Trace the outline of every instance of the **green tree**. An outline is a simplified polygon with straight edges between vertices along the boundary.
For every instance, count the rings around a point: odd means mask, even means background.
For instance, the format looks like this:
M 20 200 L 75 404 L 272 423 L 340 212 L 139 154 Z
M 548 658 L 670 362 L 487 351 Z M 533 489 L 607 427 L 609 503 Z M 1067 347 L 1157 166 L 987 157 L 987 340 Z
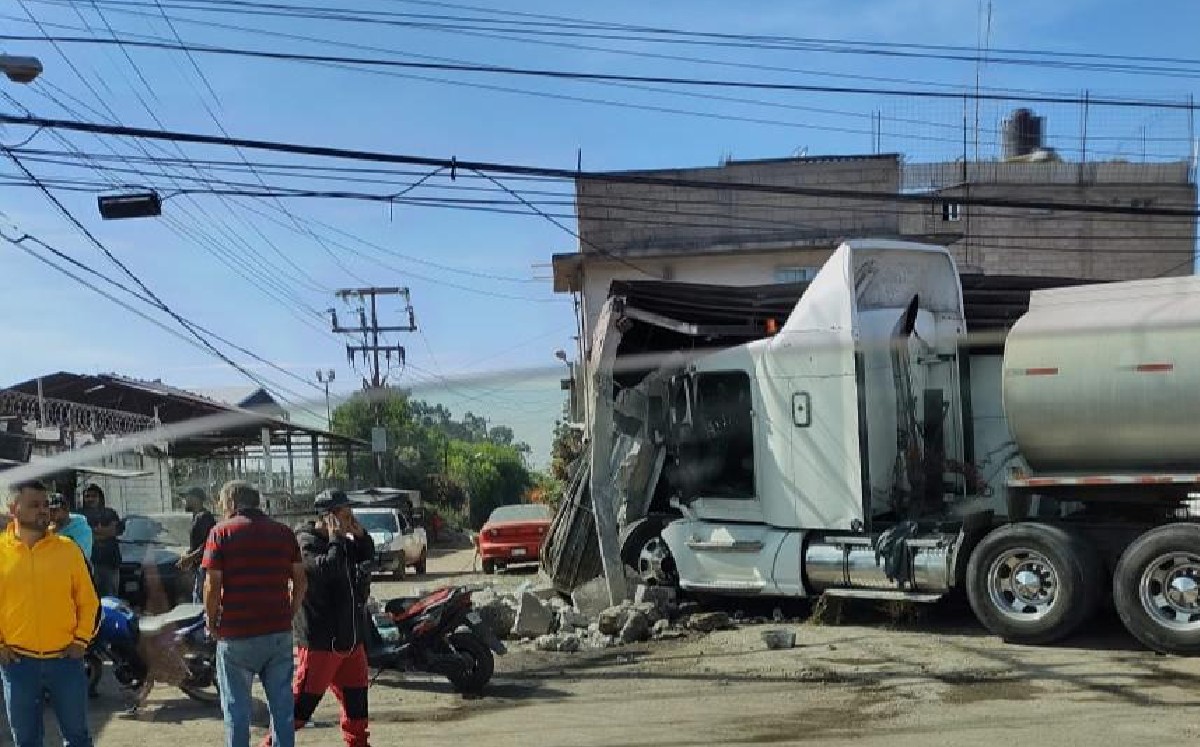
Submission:
M 332 417 L 334 432 L 369 441 L 377 419 L 387 432 L 387 451 L 380 456 L 383 483 L 389 486 L 419 489 L 434 503 L 454 513 L 465 512 L 471 524 L 479 528 L 495 507 L 521 501 L 535 482 L 525 463 L 530 450 L 527 444 L 517 442 L 510 427 L 499 425 L 489 431 L 486 419 L 468 412 L 457 422 L 448 408 L 411 399 L 403 390 L 389 389 L 369 399 L 364 395 L 355 396 L 337 408 Z M 377 479 L 375 455 L 355 456 L 354 473 L 373 482 Z M 345 479 L 347 475 L 345 458 L 334 459 L 333 473 Z
M 551 454 L 550 475 L 556 480 L 565 484 L 569 479 L 570 466 L 583 454 L 583 444 L 581 432 L 564 421 L 560 420 L 555 423 Z

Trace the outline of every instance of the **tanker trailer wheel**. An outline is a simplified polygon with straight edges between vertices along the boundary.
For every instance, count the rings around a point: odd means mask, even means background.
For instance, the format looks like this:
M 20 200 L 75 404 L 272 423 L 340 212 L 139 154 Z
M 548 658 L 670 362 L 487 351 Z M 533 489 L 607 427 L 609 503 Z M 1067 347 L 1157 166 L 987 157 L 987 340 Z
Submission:
M 1094 612 L 1100 599 L 1104 581 L 1099 557 L 1090 543 L 1057 527 L 1035 523 L 1020 523 L 1003 527 L 988 534 L 976 547 L 968 564 L 966 584 L 969 601 L 976 616 L 987 629 L 1010 643 L 1043 644 L 1063 638 L 1072 632 Z
M 1125 626 L 1136 638 L 1149 648 L 1166 653 L 1192 655 L 1200 654 L 1200 525 L 1178 523 L 1155 528 L 1137 539 L 1124 551 L 1114 574 L 1114 603 Z

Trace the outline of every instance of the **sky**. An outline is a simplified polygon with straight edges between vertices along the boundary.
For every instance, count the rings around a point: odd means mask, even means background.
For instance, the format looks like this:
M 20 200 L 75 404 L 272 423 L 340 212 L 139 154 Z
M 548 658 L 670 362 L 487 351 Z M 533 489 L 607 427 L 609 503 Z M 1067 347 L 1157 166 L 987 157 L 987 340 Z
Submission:
M 418 331 L 389 337 L 406 348 L 407 366 L 389 379 L 460 413 L 470 410 L 511 427 L 543 465 L 563 399 L 556 350 L 575 350 L 572 299 L 551 290 L 550 255 L 578 250 L 576 238 L 495 185 L 469 175 L 411 173 L 367 176 L 387 184 L 295 178 L 282 167 L 319 160 L 209 146 L 133 143 L 108 137 L 0 127 L 0 143 L 18 150 L 25 166 L 41 179 L 101 180 L 93 170 L 65 164 L 81 153 L 103 156 L 109 193 L 151 185 L 166 194 L 199 178 L 309 189 L 485 199 L 504 213 L 421 205 L 310 198 L 169 195 L 160 218 L 102 222 L 92 193 L 54 191 L 64 208 L 174 311 L 273 363 L 274 369 L 220 343 L 223 352 L 295 403 L 298 417 L 312 422 L 325 412 L 316 370 L 336 370 L 335 399 L 361 387 L 364 370 L 348 365 L 344 340 L 330 334 L 325 309 L 338 308 L 343 324 L 353 318 L 333 290 L 366 285 L 409 287 Z M 963 104 L 950 100 L 807 92 L 671 89 L 440 71 L 344 69 L 321 64 L 40 40 L 0 42 L 0 52 L 38 56 L 46 69 L 35 86 L 0 83 L 0 111 L 431 157 L 601 170 L 717 165 L 722 160 L 871 152 L 873 114 L 883 117 L 881 148 L 918 162 L 960 156 L 964 115 L 982 128 L 967 146 L 985 157 L 994 153 L 994 128 L 1011 103 Z M 897 88 L 975 87 L 1184 99 L 1198 92 L 1195 78 L 865 55 L 484 33 L 442 20 L 438 29 L 204 11 L 194 0 L 63 2 L 56 0 L 10 0 L 0 7 L 0 35 L 140 38 L 183 39 L 189 44 L 424 61 L 439 60 L 592 72 Z M 612 1 L 602 4 L 504 0 L 477 11 L 413 0 L 286 0 L 290 5 L 522 21 L 513 11 L 689 30 L 893 43 L 945 44 L 1027 49 L 1191 58 L 1200 6 L 1184 1 L 1154 3 L 1154 13 L 1103 0 L 1009 1 L 988 5 L 967 0 Z M 13 383 L 53 371 L 114 372 L 190 388 L 241 385 L 245 377 L 205 349 L 192 346 L 176 320 L 109 289 L 170 329 L 157 327 L 8 244 L 0 241 L 0 383 Z M 39 191 L 27 185 L 14 162 L 0 162 L 0 231 L 11 238 L 27 234 L 127 284 L 130 279 Z M 1098 109 L 1089 113 L 1088 136 L 1092 156 L 1181 160 L 1189 155 L 1187 115 L 1161 110 Z M 572 230 L 571 184 L 502 180 L 503 186 L 528 192 Z M 1052 146 L 1079 148 L 1080 111 L 1073 105 L 1042 105 Z M 147 156 L 231 161 L 226 170 L 144 164 Z M 390 298 L 379 307 L 384 323 L 404 323 L 403 302 Z M 260 165 L 259 178 L 237 166 L 243 158 Z M 321 165 L 365 167 L 370 164 L 320 161 Z

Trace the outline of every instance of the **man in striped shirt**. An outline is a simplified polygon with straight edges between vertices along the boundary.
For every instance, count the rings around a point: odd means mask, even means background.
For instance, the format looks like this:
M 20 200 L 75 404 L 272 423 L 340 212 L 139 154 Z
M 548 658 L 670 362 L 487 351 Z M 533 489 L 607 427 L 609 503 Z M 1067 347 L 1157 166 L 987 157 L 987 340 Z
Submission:
M 291 683 L 294 674 L 292 620 L 304 599 L 307 587 L 307 576 L 294 533 L 288 527 L 267 517 L 260 509 L 260 493 L 245 481 L 230 481 L 220 490 L 220 507 L 227 517 L 209 532 L 202 565 L 205 570 L 204 603 L 209 630 L 217 640 L 218 676 L 225 722 L 227 747 L 250 747 L 251 689 L 255 675 L 262 681 L 271 717 L 272 743 L 281 747 L 294 747 L 293 702 Z

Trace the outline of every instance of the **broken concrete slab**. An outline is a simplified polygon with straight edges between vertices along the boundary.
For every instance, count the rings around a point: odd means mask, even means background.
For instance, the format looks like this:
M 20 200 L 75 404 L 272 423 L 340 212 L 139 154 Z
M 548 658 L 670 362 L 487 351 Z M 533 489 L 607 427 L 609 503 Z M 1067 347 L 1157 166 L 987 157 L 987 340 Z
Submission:
M 580 650 L 582 643 L 578 635 L 570 634 L 547 634 L 537 638 L 534 643 L 534 647 L 539 651 L 572 653 Z
M 620 631 L 619 637 L 622 643 L 632 643 L 646 640 L 650 637 L 651 623 L 645 614 L 637 610 L 630 610 L 627 615 L 626 620 Z
M 689 629 L 706 633 L 731 627 L 731 620 L 726 612 L 713 612 L 697 613 L 690 616 L 686 621 L 686 625 Z
M 769 650 L 777 650 L 790 649 L 795 646 L 796 636 L 796 632 L 789 630 L 773 629 L 760 632 L 762 639 Z
M 635 604 L 648 603 L 655 605 L 661 618 L 668 618 L 673 616 L 677 609 L 677 594 L 674 588 L 655 585 L 651 586 L 639 585 L 635 591 L 634 600 Z
M 551 630 L 555 620 L 553 612 L 540 599 L 530 592 L 525 592 L 519 597 L 516 615 L 511 632 L 512 637 L 535 638 L 548 634 Z
M 596 632 L 589 635 L 585 642 L 588 648 L 597 649 L 603 649 L 610 648 L 617 645 L 618 641 L 616 637 Z
M 576 610 L 571 608 L 564 608 L 559 610 L 558 615 L 559 624 L 558 628 L 560 632 L 569 632 L 573 630 L 580 629 L 587 630 L 592 622 L 591 618 Z
M 511 635 L 517 616 L 517 605 L 514 599 L 497 595 L 492 593 L 473 595 L 474 608 L 499 639 L 506 639 Z
M 607 583 L 603 577 L 598 577 L 579 586 L 572 592 L 572 600 L 576 609 L 591 618 L 596 618 L 611 605 Z
M 662 614 L 657 605 L 653 602 L 642 602 L 632 604 L 631 609 L 640 613 L 646 616 L 651 624 L 667 617 Z
M 571 634 L 561 636 L 558 645 L 558 651 L 566 653 L 573 653 L 578 651 L 582 648 L 582 643 L 578 635 Z
M 606 609 L 601 612 L 597 618 L 597 628 L 600 633 L 607 635 L 618 635 L 625 625 L 631 611 L 630 607 L 623 605 L 618 605 Z

